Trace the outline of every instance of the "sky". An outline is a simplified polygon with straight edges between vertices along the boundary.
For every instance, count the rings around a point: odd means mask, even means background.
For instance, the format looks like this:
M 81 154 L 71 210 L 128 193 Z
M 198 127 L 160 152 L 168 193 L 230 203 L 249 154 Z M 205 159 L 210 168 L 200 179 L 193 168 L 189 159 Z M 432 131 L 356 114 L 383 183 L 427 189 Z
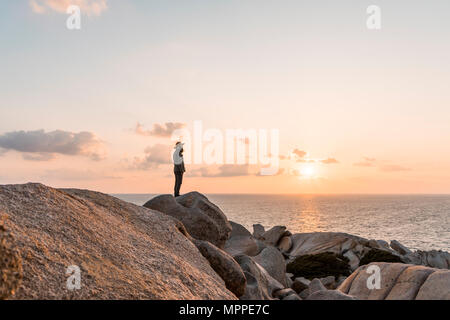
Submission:
M 0 184 L 40 182 L 51 186 L 85 188 L 110 193 L 173 193 L 172 132 L 180 128 L 192 132 L 196 122 L 201 121 L 204 131 L 225 135 L 227 129 L 279 130 L 279 170 L 275 175 L 263 176 L 258 174 L 261 164 L 188 163 L 181 193 L 195 190 L 205 193 L 450 193 L 450 41 L 450 2 L 446 0 L 418 1 L 352 0 L 333 1 L 203 0 L 31 0 L 0 2 Z M 81 8 L 81 30 L 68 30 L 66 9 L 72 3 Z M 381 9 L 381 30 L 369 30 L 366 23 L 370 4 Z M 186 152 L 194 152 L 192 143 Z M 203 147 L 209 145 L 204 136 Z

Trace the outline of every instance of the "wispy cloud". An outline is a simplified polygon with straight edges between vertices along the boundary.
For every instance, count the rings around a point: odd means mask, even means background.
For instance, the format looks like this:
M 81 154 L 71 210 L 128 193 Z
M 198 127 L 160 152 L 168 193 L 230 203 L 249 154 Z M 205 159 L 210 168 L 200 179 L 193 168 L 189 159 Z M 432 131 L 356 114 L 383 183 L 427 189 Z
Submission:
M 148 130 L 144 129 L 143 125 L 138 122 L 136 125 L 135 130 L 134 130 L 136 134 L 144 136 L 166 137 L 171 137 L 172 134 L 175 130 L 183 128 L 187 125 L 183 123 L 166 122 L 168 123 L 160 124 L 156 123 L 151 130 Z
M 109 7 L 107 5 L 107 0 L 30 0 L 29 3 L 31 8 L 35 13 L 39 14 L 43 14 L 47 12 L 54 11 L 60 13 L 66 13 L 67 8 L 71 5 L 75 5 L 79 6 L 82 13 L 89 15 L 93 15 L 98 16 Z
M 334 158 L 326 158 L 328 159 L 320 160 L 321 163 L 326 164 L 337 164 L 340 162 Z
M 146 148 L 144 152 L 145 153 L 144 157 L 140 158 L 141 157 L 135 157 L 132 164 L 128 167 L 131 169 L 144 170 L 152 168 L 156 168 L 161 165 L 168 164 L 172 163 L 171 159 L 172 147 L 168 145 L 158 144 Z
M 353 164 L 354 166 L 365 167 L 375 167 L 375 165 L 376 159 L 374 158 L 367 157 L 363 157 L 363 160 L 355 163 Z
M 227 165 L 222 165 L 216 168 L 211 166 L 209 167 L 203 167 L 191 170 L 187 172 L 187 176 L 198 177 L 233 177 L 253 175 L 256 173 L 251 173 L 249 164 L 240 165 L 226 164 Z
M 380 170 L 386 172 L 398 172 L 407 171 L 411 171 L 411 168 L 406 167 L 399 165 L 382 165 L 384 166 L 380 166 Z
M 85 132 L 75 133 L 59 130 L 48 132 L 40 129 L 35 131 L 17 131 L 5 133 L 0 136 L 0 147 L 6 151 L 16 151 L 22 153 L 24 159 L 38 161 L 46 161 L 54 158 L 56 154 L 75 156 L 85 156 L 95 160 L 100 160 L 104 158 L 106 153 L 104 148 L 104 144 L 91 132 Z

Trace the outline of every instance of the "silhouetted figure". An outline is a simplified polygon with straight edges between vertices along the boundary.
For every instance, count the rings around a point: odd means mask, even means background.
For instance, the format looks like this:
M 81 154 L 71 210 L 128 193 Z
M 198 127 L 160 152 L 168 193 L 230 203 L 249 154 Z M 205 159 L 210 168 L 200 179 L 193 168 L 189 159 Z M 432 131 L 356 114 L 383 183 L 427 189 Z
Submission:
M 175 150 L 173 154 L 174 170 L 175 179 L 174 194 L 175 197 L 177 197 L 181 194 L 179 194 L 185 170 L 183 155 L 183 146 L 184 144 L 180 142 L 177 142 L 175 146 Z

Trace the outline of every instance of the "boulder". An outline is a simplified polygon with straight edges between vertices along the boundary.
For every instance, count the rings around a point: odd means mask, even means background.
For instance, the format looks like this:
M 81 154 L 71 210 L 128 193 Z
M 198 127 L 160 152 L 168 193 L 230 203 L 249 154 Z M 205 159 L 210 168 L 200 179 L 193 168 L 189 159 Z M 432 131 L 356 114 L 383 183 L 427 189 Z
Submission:
M 350 274 L 350 270 L 347 258 L 335 254 L 330 252 L 323 252 L 323 253 L 299 256 L 294 259 L 287 264 L 287 272 L 293 273 L 297 277 L 304 277 L 309 279 L 316 278 L 323 278 L 331 275 L 337 277 L 341 275 L 345 276 Z
M 289 252 L 289 251 L 292 247 L 292 240 L 290 236 L 284 236 L 279 240 L 278 244 L 278 248 L 281 252 L 285 253 Z
M 217 206 L 212 203 L 203 195 L 197 192 L 192 192 L 175 198 L 171 195 L 162 195 L 155 197 L 144 204 L 144 207 L 158 211 L 171 216 L 181 221 L 186 228 L 190 235 L 199 240 L 204 240 L 209 242 L 222 249 L 230 235 L 232 228 L 225 215 Z
M 263 236 L 265 232 L 265 228 L 260 224 L 254 224 L 253 227 L 253 235 L 256 239 L 261 240 L 263 240 Z
M 252 259 L 261 266 L 275 279 L 279 282 L 285 287 L 289 287 L 289 286 L 286 280 L 286 266 L 285 261 L 282 255 L 279 250 L 274 247 L 269 246 L 261 251 L 261 253 Z
M 278 299 L 283 300 L 288 296 L 293 295 L 297 295 L 295 291 L 293 289 L 289 288 L 285 288 L 285 289 L 278 290 L 274 292 L 274 297 Z
M 315 232 L 311 233 L 303 233 L 295 234 L 291 236 L 293 244 L 290 254 L 292 257 L 309 254 L 314 254 L 326 252 L 331 252 L 340 255 L 360 244 L 361 246 L 368 241 L 363 238 L 344 233 L 330 232 Z
M 397 252 L 402 255 L 405 255 L 413 252 L 396 240 L 392 240 L 390 243 L 390 247 Z
M 232 231 L 230 237 L 225 244 L 224 250 L 232 256 L 242 255 L 255 256 L 259 254 L 266 246 L 262 241 L 256 239 L 246 228 L 239 224 L 234 222 L 230 221 L 230 225 L 232 226 Z
M 426 280 L 420 288 L 416 297 L 416 300 L 450 300 L 450 270 L 435 270 L 436 271 L 429 275 Z
M 298 277 L 297 279 L 296 277 L 291 287 L 297 293 L 299 293 L 306 289 L 308 289 L 311 282 L 311 281 L 303 277 Z
M 308 288 L 309 290 L 309 294 L 311 294 L 318 291 L 326 291 L 327 289 L 322 283 L 319 279 L 316 278 L 312 280 Z
M 434 269 L 429 268 L 421 266 L 412 266 L 405 269 L 400 275 L 395 284 L 385 299 L 388 300 L 413 300 L 417 295 L 420 288 L 429 276 L 430 274 L 434 272 Z
M 243 270 L 246 277 L 247 281 L 246 289 L 244 295 L 239 298 L 242 300 L 269 300 L 274 299 L 274 292 L 285 288 L 281 284 L 269 275 L 266 270 L 255 262 L 253 260 L 251 257 L 244 255 L 239 255 L 234 257 Z
M 209 262 L 214 271 L 223 279 L 227 288 L 238 297 L 242 296 L 245 292 L 246 280 L 244 273 L 238 263 L 228 254 L 207 241 L 197 240 L 193 241 L 201 253 Z
M 14 239 L 1 222 L 0 223 L 0 300 L 6 299 L 14 295 L 20 284 L 22 277 L 22 263 L 20 255 L 14 244 Z
M 450 300 L 450 271 L 413 265 L 398 263 L 391 263 L 378 262 L 361 266 L 338 287 L 339 291 L 363 300 L 402 300 L 441 299 Z M 369 277 L 373 278 L 374 273 L 367 271 L 370 266 L 377 266 L 380 271 L 380 288 L 369 288 L 368 283 L 374 284 Z
M 351 270 L 353 271 L 357 269 L 360 263 L 360 259 L 358 257 L 352 250 L 349 250 L 342 255 L 347 258 L 349 262 L 348 263 L 350 267 Z
M 262 241 L 266 244 L 272 246 L 277 246 L 278 243 L 281 238 L 285 236 L 289 236 L 290 232 L 286 230 L 286 226 L 276 226 L 265 232 L 262 236 Z
M 175 220 L 170 216 L 157 211 L 134 205 L 105 194 L 86 190 L 67 189 L 59 190 L 38 184 L 0 186 L 0 211 L 8 216 L 7 227 L 14 238 L 14 245 L 19 251 L 22 259 L 23 275 L 22 282 L 14 297 L 16 299 L 94 299 L 98 300 L 149 299 L 237 299 L 235 295 L 227 289 L 224 282 L 217 274 L 195 246 L 180 230 Z M 67 281 L 66 271 L 69 266 L 76 266 L 80 269 L 81 283 L 81 290 L 68 290 L 65 285 Z
M 391 263 L 399 262 L 403 262 L 401 258 L 397 255 L 385 250 L 380 249 L 372 248 L 364 255 L 360 261 L 359 265 L 366 265 L 373 262 L 393 262 Z
M 349 295 L 343 293 L 337 290 L 323 290 L 321 291 L 317 291 L 308 296 L 306 300 L 355 300 L 355 298 Z
M 294 301 L 302 300 L 302 299 L 299 295 L 295 294 L 291 294 L 287 296 L 282 299 L 283 300 L 287 300 L 285 301 L 292 300 L 296 300 Z
M 450 253 L 439 250 L 423 251 L 419 250 L 412 253 L 409 253 L 401 257 L 408 263 L 419 265 L 422 265 L 434 268 L 445 269 L 450 269 Z
M 327 276 L 329 277 L 321 278 L 319 279 L 324 286 L 328 289 L 334 289 L 335 287 L 336 282 L 335 281 L 335 277 L 333 276 Z

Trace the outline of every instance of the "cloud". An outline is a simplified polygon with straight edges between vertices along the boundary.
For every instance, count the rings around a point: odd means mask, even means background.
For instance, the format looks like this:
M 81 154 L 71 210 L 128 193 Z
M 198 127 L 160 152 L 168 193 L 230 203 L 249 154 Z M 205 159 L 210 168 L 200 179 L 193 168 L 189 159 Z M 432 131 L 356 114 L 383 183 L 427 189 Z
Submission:
M 380 170 L 386 172 L 398 172 L 407 171 L 411 171 L 411 169 L 403 166 L 397 165 L 384 165 L 380 167 Z
M 328 159 L 320 160 L 321 163 L 326 164 L 336 164 L 340 162 L 334 158 L 326 158 Z
M 293 154 L 299 158 L 302 158 L 306 156 L 307 154 L 308 153 L 302 150 L 296 149 L 295 148 L 292 152 Z
M 354 166 L 365 167 L 375 167 L 376 158 L 363 157 L 363 160 L 359 162 L 357 162 L 353 164 Z
M 169 145 L 158 144 L 145 148 L 145 155 L 143 158 L 135 157 L 131 168 L 133 169 L 144 170 L 152 168 L 156 168 L 161 165 L 173 163 L 172 162 L 171 156 L 173 148 Z
M 168 122 L 164 124 L 154 124 L 152 130 L 145 130 L 142 125 L 138 122 L 135 128 L 135 133 L 139 135 L 147 136 L 166 137 L 171 137 L 172 134 L 175 130 L 180 129 L 186 126 L 186 124 L 182 123 L 178 123 Z
M 193 177 L 233 177 L 253 175 L 250 171 L 250 168 L 248 164 L 239 165 L 228 164 L 219 166 L 216 170 L 210 167 L 204 167 L 192 170 L 187 172 L 187 175 Z
M 105 153 L 102 142 L 91 132 L 85 132 L 75 133 L 59 130 L 48 132 L 41 130 L 34 131 L 17 131 L 5 133 L 0 136 L 0 148 L 21 152 L 25 160 L 44 161 L 54 158 L 56 154 L 75 156 L 85 156 L 95 160 L 100 160 L 105 157 Z
M 49 11 L 54 11 L 60 13 L 66 13 L 67 9 L 70 5 L 76 5 L 80 7 L 81 13 L 84 13 L 88 15 L 93 15 L 98 16 L 109 7 L 107 5 L 107 0 L 30 0 L 29 3 L 32 11 L 38 14 L 43 14 Z

